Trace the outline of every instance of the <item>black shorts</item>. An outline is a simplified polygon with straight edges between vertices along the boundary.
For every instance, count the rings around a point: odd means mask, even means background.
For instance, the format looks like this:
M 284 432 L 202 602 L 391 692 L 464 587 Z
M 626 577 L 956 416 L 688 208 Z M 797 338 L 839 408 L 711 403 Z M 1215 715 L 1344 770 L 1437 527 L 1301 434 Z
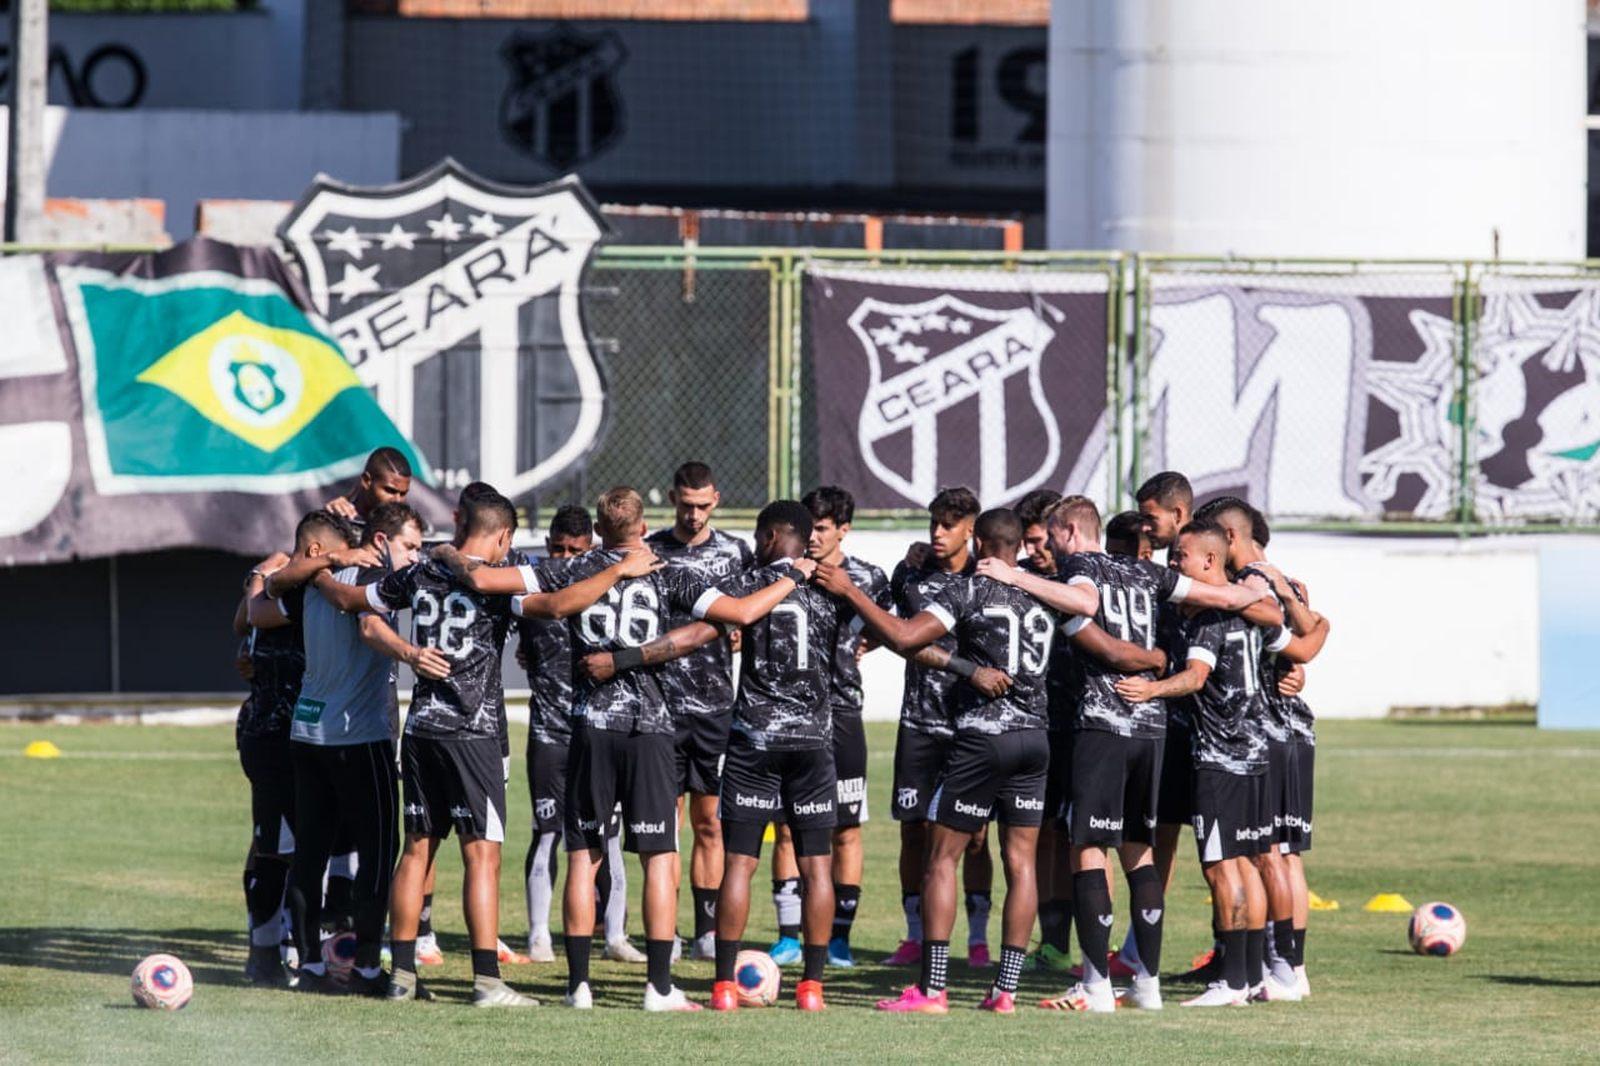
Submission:
M 505 838 L 506 798 L 505 766 L 498 737 L 443 739 L 408 734 L 403 738 L 401 755 L 405 827 L 408 834 L 447 838 L 453 828 L 464 838 L 503 842 Z
M 1165 740 L 1154 738 L 1133 738 L 1093 729 L 1079 729 L 1073 743 L 1071 797 L 1066 827 L 1073 846 L 1115 847 L 1126 843 L 1154 843 Z
M 1040 826 L 1045 812 L 1044 796 L 1050 749 L 1044 730 L 1033 729 L 994 735 L 964 732 L 955 737 L 946 773 L 929 804 L 928 820 L 960 832 L 975 833 L 983 829 L 992 818 L 1008 826 Z
M 788 824 L 795 839 L 797 855 L 806 855 L 799 842 L 805 830 L 818 828 L 831 829 L 836 825 L 837 779 L 832 749 L 766 750 L 756 749 L 743 734 L 735 732 L 731 738 L 723 775 L 718 817 L 723 821 L 762 824 L 771 822 Z
M 1262 813 L 1266 778 L 1264 774 L 1240 775 L 1201 765 L 1194 772 L 1194 828 L 1202 865 L 1234 858 L 1255 856 L 1270 847 L 1270 827 Z
M 1314 773 L 1316 748 L 1315 743 L 1296 738 L 1290 745 L 1295 765 L 1294 782 L 1295 791 L 1294 804 L 1284 837 L 1282 850 L 1288 853 L 1300 853 L 1311 849 L 1313 823 Z
M 718 795 L 724 757 L 728 747 L 732 718 L 732 707 L 713 714 L 686 714 L 677 716 L 675 723 L 675 769 L 679 795 L 685 792 L 707 795 Z
M 866 776 L 868 759 L 864 724 L 860 714 L 834 715 L 832 726 L 832 750 L 837 781 L 836 796 L 836 827 L 841 828 L 857 827 L 868 821 Z
M 902 726 L 898 729 L 894 759 L 892 816 L 896 821 L 923 821 L 927 819 L 928 804 L 938 783 L 943 777 L 953 743 L 953 738 L 936 736 Z
M 1169 718 L 1162 760 L 1157 813 L 1158 823 L 1165 825 L 1191 825 L 1193 820 L 1193 731 L 1187 724 L 1176 722 Z
M 1267 766 L 1263 785 L 1261 819 L 1263 824 L 1270 827 L 1269 843 L 1276 845 L 1287 842 L 1288 823 L 1299 819 L 1295 812 L 1298 804 L 1297 783 L 1298 770 L 1293 742 L 1268 739 L 1267 745 Z
M 295 781 L 290 741 L 286 738 L 239 736 L 238 748 L 241 765 L 250 785 L 252 832 L 256 853 L 262 855 L 291 855 L 295 849 Z
M 532 822 L 533 834 L 538 835 L 563 831 L 567 789 L 567 769 L 570 751 L 569 744 L 546 741 L 530 736 L 527 749 L 526 769 L 533 812 Z
M 625 733 L 579 726 L 574 730 L 568 761 L 569 792 L 564 821 L 565 848 L 569 851 L 598 850 L 609 833 L 608 824 L 620 802 L 627 850 L 645 854 L 678 850 L 677 798 L 680 794 L 676 778 L 674 737 L 666 734 Z
M 1044 800 L 1046 816 L 1051 819 L 1064 821 L 1070 799 L 1071 766 L 1073 731 L 1069 728 L 1048 730 L 1047 735 L 1049 754 Z

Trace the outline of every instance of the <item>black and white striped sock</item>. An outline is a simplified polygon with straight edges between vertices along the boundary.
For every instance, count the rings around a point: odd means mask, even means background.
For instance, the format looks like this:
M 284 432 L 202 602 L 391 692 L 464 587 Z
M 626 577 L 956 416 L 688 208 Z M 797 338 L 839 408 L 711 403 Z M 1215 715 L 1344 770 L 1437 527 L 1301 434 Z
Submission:
M 996 990 L 1014 994 L 1018 987 L 1026 956 L 1026 948 L 1009 945 L 1002 945 L 999 973 L 994 986 Z

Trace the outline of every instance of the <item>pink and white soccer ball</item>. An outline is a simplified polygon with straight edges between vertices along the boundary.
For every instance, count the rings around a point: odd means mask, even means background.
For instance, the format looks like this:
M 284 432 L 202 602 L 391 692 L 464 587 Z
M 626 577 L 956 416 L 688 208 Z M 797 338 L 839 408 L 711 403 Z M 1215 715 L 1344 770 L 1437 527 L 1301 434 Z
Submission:
M 329 975 L 340 981 L 347 980 L 354 966 L 357 944 L 357 938 L 353 932 L 343 931 L 323 940 L 321 944 L 321 955 Z
M 153 954 L 140 961 L 133 971 L 131 983 L 133 1001 L 140 1007 L 164 1010 L 178 1010 L 187 1005 L 193 995 L 193 978 L 185 964 L 171 954 Z
M 1460 950 L 1466 940 L 1466 922 L 1459 910 L 1446 902 L 1431 902 L 1415 908 L 1408 927 L 1408 936 L 1412 949 L 1420 955 L 1449 956 Z
M 778 999 L 780 988 L 780 969 L 768 953 L 755 950 L 742 950 L 736 958 L 734 974 L 740 1005 L 748 1007 L 764 1007 L 773 1005 Z

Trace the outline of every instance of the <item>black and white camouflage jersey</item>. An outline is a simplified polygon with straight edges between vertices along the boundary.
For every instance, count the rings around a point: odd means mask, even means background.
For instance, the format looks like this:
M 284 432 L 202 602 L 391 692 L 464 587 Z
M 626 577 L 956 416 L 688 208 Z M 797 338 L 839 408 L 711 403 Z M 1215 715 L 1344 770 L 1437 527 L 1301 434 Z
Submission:
M 549 744 L 568 744 L 571 737 L 571 718 L 574 701 L 572 643 L 571 630 L 567 620 L 518 617 L 517 630 L 526 665 L 530 693 L 530 737 Z M 536 581 L 540 588 L 557 587 L 571 558 L 541 560 L 533 566 Z
M 675 716 L 722 713 L 733 703 L 732 656 L 727 641 L 718 639 L 679 659 L 663 664 L 656 673 L 670 710 Z M 667 569 L 687 569 L 703 587 L 718 585 L 753 566 L 753 552 L 745 541 L 713 528 L 705 541 L 697 545 L 687 545 L 678 539 L 670 527 L 648 535 L 645 544 L 667 563 Z M 676 628 L 692 620 L 687 611 L 671 616 L 667 628 Z
M 1187 659 L 1189 637 L 1187 627 L 1187 619 L 1180 608 L 1172 604 L 1163 604 L 1158 609 L 1157 634 L 1157 645 L 1166 653 L 1168 662 L 1168 676 L 1184 669 Z M 1194 727 L 1194 708 L 1192 695 L 1166 700 L 1166 706 L 1169 726 L 1179 726 L 1192 731 Z
M 668 567 L 650 574 L 618 582 L 597 602 L 568 620 L 574 661 L 594 652 L 611 652 L 644 645 L 671 630 L 673 618 L 693 620 L 701 618 L 712 586 L 689 567 Z M 581 672 L 573 673 L 573 721 L 581 717 L 589 728 L 625 733 L 674 734 L 674 722 L 659 680 L 660 668 L 624 671 L 599 684 Z M 535 591 L 552 591 L 591 577 L 620 561 L 625 553 L 608 548 L 599 548 L 571 559 L 546 587 L 543 574 L 535 573 Z
M 427 558 L 367 586 L 368 604 L 376 611 L 412 610 L 413 644 L 436 648 L 451 660 L 451 673 L 440 681 L 417 676 L 405 729 L 406 734 L 441 739 L 491 737 L 506 741 L 501 659 L 511 606 L 509 596 L 484 596 L 458 582 L 446 566 Z
M 1243 775 L 1262 773 L 1266 768 L 1267 737 L 1263 726 L 1266 700 L 1261 685 L 1260 659 L 1264 648 L 1274 651 L 1286 646 L 1292 634 L 1281 626 L 1259 629 L 1236 614 L 1207 609 L 1185 620 L 1187 640 L 1186 661 L 1201 660 L 1211 668 L 1204 686 L 1193 697 L 1196 766 Z
M 1175 571 L 1144 560 L 1100 552 L 1078 552 L 1065 558 L 1057 578 L 1069 584 L 1086 584 L 1098 590 L 1099 606 L 1093 620 L 1111 636 L 1151 650 L 1156 646 L 1156 628 L 1159 605 L 1181 601 L 1189 589 L 1189 579 Z M 1165 735 L 1166 709 L 1161 699 L 1132 705 L 1117 692 L 1114 685 L 1124 675 L 1089 655 L 1078 655 L 1084 681 L 1076 728 L 1109 732 L 1128 737 L 1159 739 Z M 1074 617 L 1064 628 L 1069 637 L 1088 623 L 1086 619 Z M 1152 672 L 1138 675 L 1153 679 Z
M 856 653 L 857 646 L 862 637 L 861 619 L 852 612 L 850 624 L 838 627 L 832 662 L 830 682 L 830 700 L 834 716 L 861 717 L 864 701 L 861 675 Z M 871 563 L 846 555 L 842 565 L 852 582 L 882 609 L 892 613 L 894 609 L 887 578 L 881 569 Z
M 1263 709 L 1262 728 L 1269 740 L 1281 743 L 1289 741 L 1293 736 L 1293 726 L 1290 720 L 1288 707 L 1277 694 L 1278 655 L 1268 652 L 1261 655 L 1259 660 L 1260 672 L 1259 686 L 1263 694 Z M 1266 574 L 1252 566 L 1246 566 L 1237 572 L 1234 578 L 1236 583 L 1242 583 L 1253 576 L 1265 581 L 1272 590 L 1273 599 L 1282 608 L 1282 601 Z
M 854 615 L 846 604 L 807 584 L 793 589 L 767 616 L 743 629 L 740 656 L 740 680 L 733 710 L 732 729 L 744 735 L 757 750 L 807 750 L 828 748 L 832 737 L 832 712 L 829 699 L 833 656 L 840 629 L 848 627 Z M 785 577 L 793 560 L 783 559 L 722 581 L 718 591 L 743 598 Z
M 299 696 L 306 663 L 302 624 L 304 587 L 289 589 L 280 599 L 290 624 L 262 629 L 252 628 L 249 637 L 249 655 L 252 671 L 249 694 L 240 709 L 236 725 L 236 735 L 267 739 L 287 739 L 296 702 Z
M 1046 728 L 1048 711 L 1046 678 L 1057 633 L 1057 615 L 1021 590 L 979 575 L 960 581 L 948 582 L 934 594 L 926 609 L 937 616 L 957 638 L 956 654 L 976 664 L 1004 670 L 1014 682 L 1000 697 L 990 698 L 965 682 L 956 684 L 947 695 L 956 731 L 991 735 Z
M 1315 715 L 1309 705 L 1300 695 L 1286 696 L 1279 694 L 1275 679 L 1267 697 L 1280 708 L 1280 712 L 1289 724 L 1292 737 L 1303 743 L 1315 745 Z M 1275 676 L 1281 676 L 1292 664 L 1274 657 L 1276 663 Z M 1291 580 L 1290 586 L 1296 597 L 1303 605 L 1306 601 L 1302 589 Z
M 927 669 L 907 659 L 900 722 L 902 727 L 939 737 L 954 736 L 953 722 L 946 698 L 951 688 L 959 679 L 946 671 Z M 896 566 L 890 581 L 890 595 L 900 618 L 909 618 L 924 610 L 943 586 L 951 581 L 965 581 L 975 572 L 976 560 L 970 557 L 967 566 L 958 574 L 927 566 L 913 570 L 903 561 Z M 957 642 L 954 633 L 948 633 L 933 645 L 953 653 Z

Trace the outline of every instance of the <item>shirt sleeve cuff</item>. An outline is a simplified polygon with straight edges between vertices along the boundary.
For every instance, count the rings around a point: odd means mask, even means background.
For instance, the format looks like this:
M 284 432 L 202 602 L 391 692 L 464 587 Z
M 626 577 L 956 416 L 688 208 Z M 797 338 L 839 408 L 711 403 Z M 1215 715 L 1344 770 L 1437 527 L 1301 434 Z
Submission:
M 390 610 L 388 606 L 378 594 L 378 582 L 372 582 L 365 586 L 367 603 L 374 612 L 388 614 Z
M 691 617 L 697 620 L 702 620 L 713 603 L 724 595 L 719 589 L 709 588 L 695 602 L 691 611 Z
M 510 599 L 510 609 L 512 614 L 516 617 L 520 618 L 525 617 L 523 609 L 523 596 L 512 596 Z
M 1063 632 L 1066 636 L 1071 637 L 1086 627 L 1092 620 L 1087 616 L 1078 615 L 1080 616 L 1074 616 L 1064 623 L 1062 627 Z
M 1279 627 L 1276 635 L 1266 646 L 1266 650 L 1275 653 L 1280 652 L 1289 645 L 1293 638 L 1293 633 L 1286 627 Z
M 1188 649 L 1187 656 L 1188 661 L 1197 661 L 1205 663 L 1210 668 L 1215 668 L 1216 662 L 1216 657 L 1210 650 L 1200 647 L 1192 647 Z
M 1067 579 L 1066 584 L 1071 585 L 1084 585 L 1092 588 L 1096 588 L 1095 582 L 1089 577 L 1085 575 L 1077 574 Z
M 525 592 L 530 593 L 536 593 L 540 591 L 537 575 L 532 565 L 523 564 L 516 567 L 523 579 Z
M 936 603 L 930 603 L 923 610 L 937 618 L 947 632 L 952 632 L 955 628 L 956 621 L 953 615 L 942 606 Z
M 1184 575 L 1178 575 L 1172 590 L 1168 597 L 1168 601 L 1174 603 L 1180 603 L 1186 600 L 1190 594 L 1192 587 L 1192 579 Z

